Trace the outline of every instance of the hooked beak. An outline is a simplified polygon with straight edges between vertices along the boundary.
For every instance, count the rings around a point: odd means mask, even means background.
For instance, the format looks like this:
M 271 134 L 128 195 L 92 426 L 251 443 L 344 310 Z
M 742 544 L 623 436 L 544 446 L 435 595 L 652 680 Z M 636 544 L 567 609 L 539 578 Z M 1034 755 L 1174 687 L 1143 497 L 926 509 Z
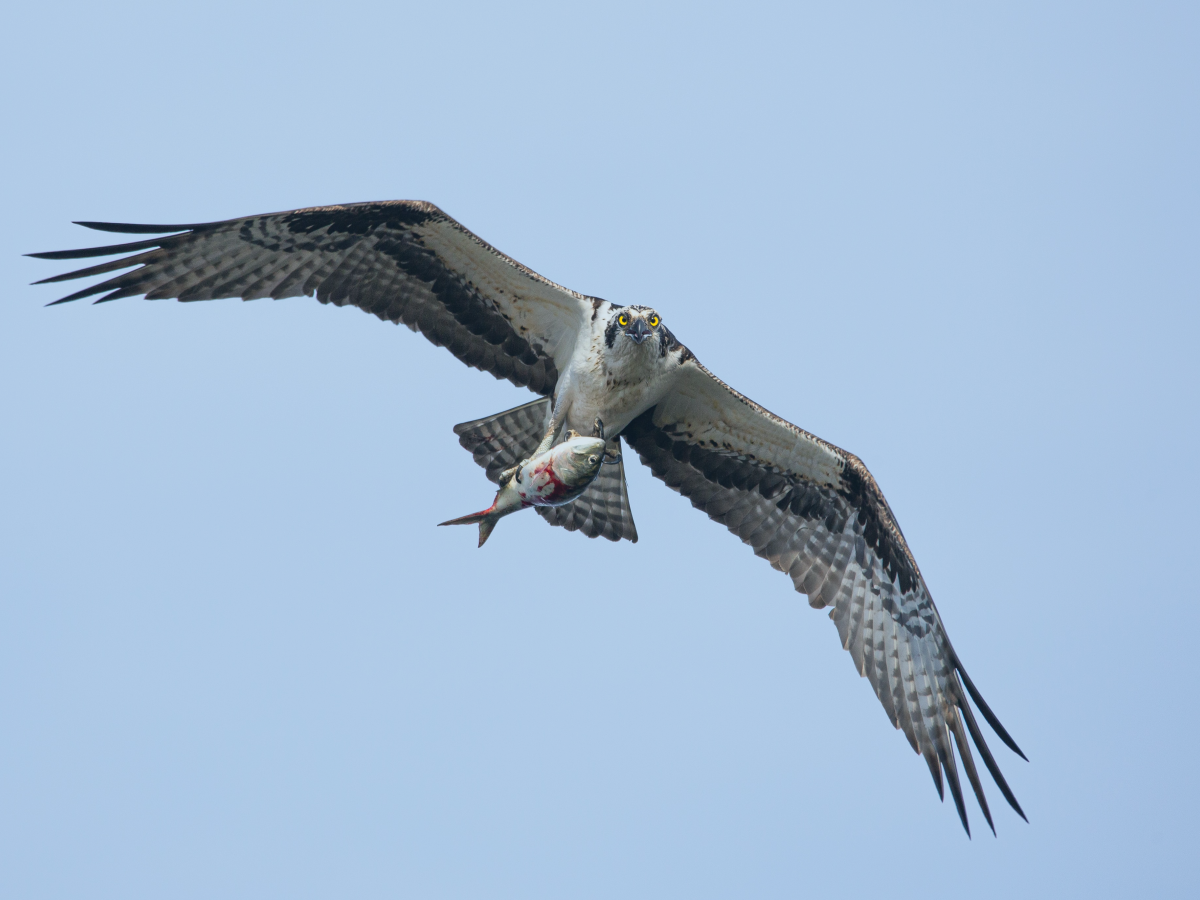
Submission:
M 635 343 L 639 345 L 645 341 L 651 335 L 651 331 L 643 318 L 637 318 L 625 332 Z

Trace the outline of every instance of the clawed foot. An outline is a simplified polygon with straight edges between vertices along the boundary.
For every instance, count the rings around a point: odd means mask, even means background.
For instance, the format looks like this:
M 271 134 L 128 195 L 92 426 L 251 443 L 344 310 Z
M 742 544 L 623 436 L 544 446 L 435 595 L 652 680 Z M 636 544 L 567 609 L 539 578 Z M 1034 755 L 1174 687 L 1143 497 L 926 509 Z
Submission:
M 498 483 L 500 487 L 507 485 L 515 476 L 519 482 L 524 467 L 531 461 L 527 458 L 522 460 L 515 466 L 509 468 L 500 473 Z
M 622 458 L 618 443 L 616 448 L 606 448 L 603 460 L 603 464 L 612 465 L 620 463 Z M 597 416 L 594 424 L 593 437 L 605 439 L 605 431 L 603 421 Z

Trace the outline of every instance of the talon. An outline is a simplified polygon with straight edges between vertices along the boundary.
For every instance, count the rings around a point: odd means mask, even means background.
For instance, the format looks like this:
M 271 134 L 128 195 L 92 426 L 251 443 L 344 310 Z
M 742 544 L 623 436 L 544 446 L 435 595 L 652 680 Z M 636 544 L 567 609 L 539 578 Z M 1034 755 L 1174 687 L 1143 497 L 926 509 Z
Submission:
M 614 465 L 620 463 L 622 460 L 622 455 L 619 449 L 611 450 L 606 448 L 602 464 L 607 465 Z
M 516 465 L 501 472 L 498 478 L 498 484 L 502 487 L 509 483 L 515 477 L 519 482 L 524 466 L 529 463 L 529 459 L 523 459 Z
M 595 420 L 593 433 L 593 437 L 604 439 L 604 424 L 598 415 Z
M 520 482 L 524 467 L 529 464 L 531 459 L 527 458 L 522 460 L 514 466 L 504 471 L 500 476 L 499 485 L 504 486 L 514 478 Z

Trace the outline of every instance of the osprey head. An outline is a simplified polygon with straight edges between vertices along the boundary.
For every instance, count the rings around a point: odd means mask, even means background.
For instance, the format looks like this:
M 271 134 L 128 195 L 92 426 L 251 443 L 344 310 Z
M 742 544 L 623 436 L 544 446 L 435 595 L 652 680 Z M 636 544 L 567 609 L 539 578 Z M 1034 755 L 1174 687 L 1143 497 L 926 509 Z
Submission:
M 624 306 L 615 309 L 606 331 L 606 344 L 611 348 L 619 338 L 623 343 L 626 339 L 636 345 L 640 345 L 650 339 L 660 335 L 662 319 L 654 309 L 641 306 Z

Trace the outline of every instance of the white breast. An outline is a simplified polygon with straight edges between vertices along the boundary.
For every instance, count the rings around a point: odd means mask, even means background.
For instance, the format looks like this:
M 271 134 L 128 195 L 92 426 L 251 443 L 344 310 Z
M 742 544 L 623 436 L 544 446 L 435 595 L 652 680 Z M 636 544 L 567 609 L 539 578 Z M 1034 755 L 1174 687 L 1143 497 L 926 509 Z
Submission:
M 637 346 L 623 334 L 618 334 L 612 349 L 605 345 L 604 332 L 607 316 L 598 316 L 589 333 L 578 342 L 567 371 L 558 383 L 559 402 L 565 404 L 567 426 L 583 434 L 590 434 L 597 416 L 603 421 L 608 437 L 614 436 L 638 415 L 655 405 L 671 388 L 679 363 L 677 354 L 661 354 L 657 337 Z

